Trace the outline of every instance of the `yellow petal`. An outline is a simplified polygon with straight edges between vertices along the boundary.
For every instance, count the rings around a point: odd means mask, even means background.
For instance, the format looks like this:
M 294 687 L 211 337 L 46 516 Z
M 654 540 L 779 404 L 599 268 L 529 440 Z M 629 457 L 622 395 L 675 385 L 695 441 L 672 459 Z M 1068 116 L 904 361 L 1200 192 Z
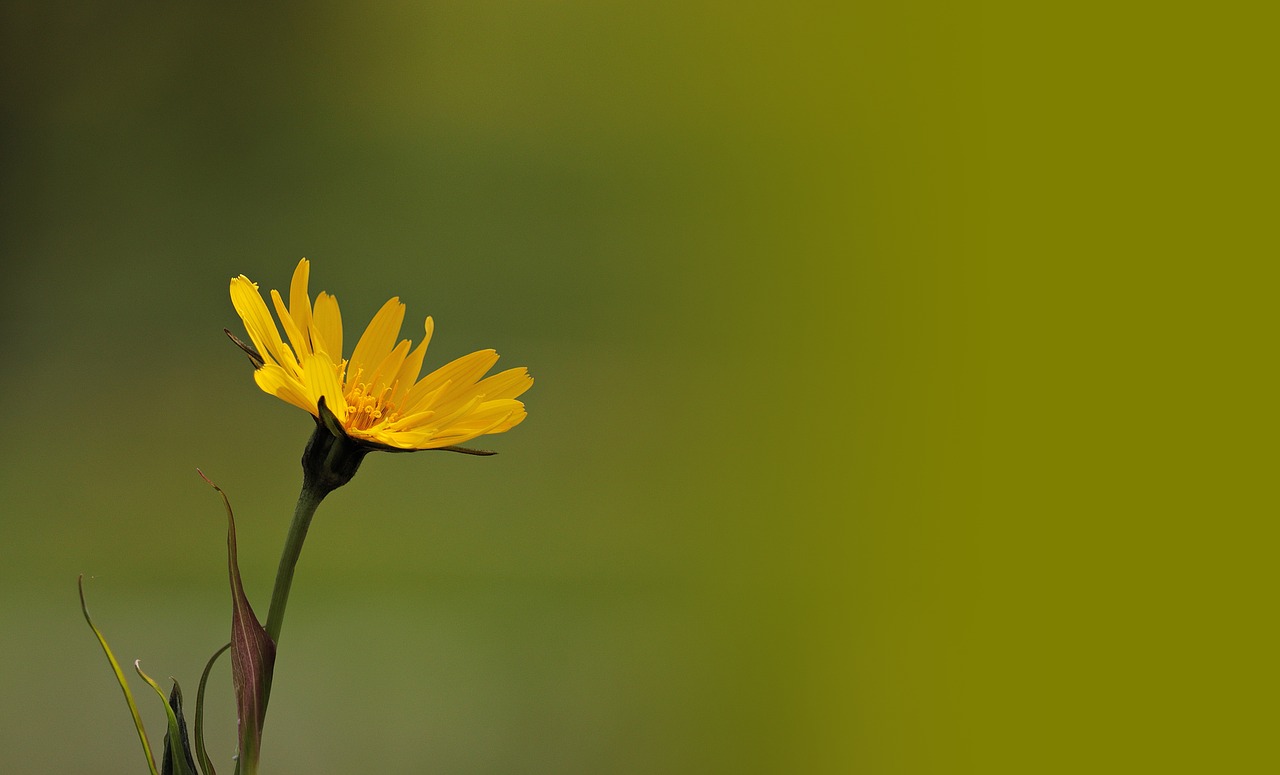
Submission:
M 400 432 L 387 431 L 383 429 L 372 429 L 368 432 L 364 433 L 362 437 L 383 445 L 404 449 L 423 449 L 419 444 L 420 434 L 407 434 Z
M 477 396 L 485 401 L 501 399 L 513 399 L 522 394 L 532 386 L 532 379 L 527 373 L 527 369 L 521 367 L 502 372 L 467 387 L 464 382 L 458 389 L 449 389 L 435 401 L 434 407 L 440 414 L 448 414 Z
M 432 316 L 427 316 L 424 323 L 424 337 L 421 343 L 421 347 L 426 348 L 429 344 L 433 336 L 434 328 L 434 322 Z
M 354 350 L 347 369 L 347 379 L 364 381 L 390 352 L 397 339 L 403 320 L 406 307 L 394 297 L 385 303 L 369 324 Z
M 268 363 L 254 372 L 255 381 L 264 392 L 270 394 L 313 414 L 316 412 L 316 403 L 308 397 L 306 389 L 300 381 L 276 364 Z
M 459 444 L 486 434 L 492 433 L 509 422 L 514 413 L 524 410 L 522 406 L 518 409 L 511 407 L 519 402 L 493 402 L 492 404 L 473 413 L 468 417 L 466 423 L 436 431 L 430 445 L 435 447 Z
M 291 283 L 289 305 L 289 312 L 298 330 L 309 335 L 312 317 L 312 309 L 308 291 L 309 277 L 309 262 L 306 258 L 302 258 L 295 270 Z
M 231 280 L 230 293 L 233 305 L 244 324 L 251 341 L 260 355 L 272 362 L 282 365 L 291 362 L 282 355 L 283 342 L 280 337 L 279 332 L 255 284 L 242 275 Z
M 345 423 L 347 416 L 347 405 L 341 385 L 338 380 L 336 366 L 327 353 L 317 352 L 306 357 L 302 365 L 306 381 L 307 393 L 312 402 L 312 413 L 318 412 L 318 399 L 324 397 L 326 405 L 340 421 Z
M 521 404 L 521 409 L 516 411 L 511 412 L 511 416 L 494 426 L 492 429 L 486 430 L 486 433 L 506 433 L 517 425 L 523 423 L 529 414 Z
M 489 399 L 515 398 L 527 391 L 533 385 L 533 379 L 529 375 L 526 367 L 517 367 L 485 378 L 474 385 L 473 390 Z
M 406 358 L 397 374 L 392 381 L 395 387 L 391 399 L 392 403 L 399 404 L 412 388 L 417 380 L 426 351 L 433 333 L 434 325 L 431 317 L 427 317 L 425 323 L 425 335 L 423 340 Z
M 342 360 L 343 334 L 340 311 L 336 298 L 321 291 L 316 300 L 312 325 L 312 336 L 313 350 L 325 350 L 336 364 Z
M 385 430 L 392 432 L 413 431 L 418 431 L 423 429 L 427 424 L 437 413 L 432 410 L 427 410 L 403 417 L 385 424 Z
M 447 392 L 437 397 L 436 401 L 449 401 L 467 392 L 498 360 L 497 352 L 490 349 L 475 352 L 457 359 L 426 376 L 409 392 L 404 401 L 403 411 L 410 412 L 417 410 L 420 400 L 445 383 L 450 383 Z
M 382 361 L 371 374 L 363 378 L 370 386 L 370 392 L 377 394 L 382 392 L 384 388 L 391 387 L 409 352 L 410 340 L 402 340 Z
M 372 440 L 386 445 L 404 449 L 428 449 L 433 438 L 432 430 L 407 432 L 401 431 L 389 431 L 381 430 L 369 435 Z
M 407 406 L 401 409 L 401 419 L 395 421 L 392 426 L 408 428 L 413 424 L 418 424 L 423 421 L 424 415 L 429 416 L 437 414 L 433 407 L 439 395 L 449 388 L 451 383 L 446 382 L 435 390 L 418 398 L 416 405 L 411 407 Z
M 441 412 L 441 418 L 434 423 L 440 427 L 444 427 L 465 422 L 465 418 L 475 411 L 481 404 L 483 400 L 481 396 L 473 396 L 466 403 L 459 405 L 447 414 Z
M 299 360 L 311 352 L 311 348 L 308 335 L 298 328 L 294 319 L 289 313 L 285 306 L 281 296 L 278 291 L 272 289 L 271 294 L 274 307 L 296 356 Z
M 486 432 L 486 434 L 493 434 L 505 432 L 518 425 L 527 417 L 527 412 L 521 402 L 519 409 L 515 410 L 503 421 Z
M 523 411 L 523 404 L 511 399 L 481 402 L 464 415 L 452 422 L 441 422 L 441 433 L 471 432 L 478 430 L 487 433 L 495 424 L 508 420 L 515 413 Z

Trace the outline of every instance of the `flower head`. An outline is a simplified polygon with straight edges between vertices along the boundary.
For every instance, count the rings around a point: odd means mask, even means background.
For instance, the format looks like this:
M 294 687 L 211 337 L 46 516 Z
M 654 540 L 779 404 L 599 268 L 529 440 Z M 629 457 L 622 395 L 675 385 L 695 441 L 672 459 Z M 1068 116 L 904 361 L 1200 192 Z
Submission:
M 519 424 L 527 415 L 523 403 L 517 400 L 534 382 L 523 366 L 484 377 L 499 358 L 494 350 L 482 350 L 460 358 L 418 379 L 434 326 L 431 316 L 425 319 L 425 337 L 415 349 L 408 339 L 397 342 L 406 307 L 393 297 L 375 315 L 348 358 L 343 357 L 343 333 L 337 299 L 321 291 L 312 305 L 308 292 L 309 262 L 302 258 L 293 275 L 288 307 L 277 290 L 271 290 L 272 302 L 289 341 L 284 341 L 255 283 L 242 275 L 230 281 L 230 296 L 256 351 L 254 379 L 262 390 L 309 412 L 313 417 L 361 445 L 393 451 L 410 451 L 451 447 L 483 435 L 503 432 Z

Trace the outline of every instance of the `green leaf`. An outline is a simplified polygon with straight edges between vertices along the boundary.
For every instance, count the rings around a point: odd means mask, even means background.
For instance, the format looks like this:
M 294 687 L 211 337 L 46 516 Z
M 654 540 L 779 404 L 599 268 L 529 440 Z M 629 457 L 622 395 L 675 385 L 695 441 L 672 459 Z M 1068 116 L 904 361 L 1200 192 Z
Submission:
M 176 720 L 179 734 L 177 738 L 189 775 L 196 775 L 196 764 L 192 756 L 192 751 L 182 707 L 182 694 L 179 686 L 175 679 L 168 701 L 168 704 Z M 172 750 L 172 734 L 167 734 L 165 740 L 165 760 L 162 769 L 162 775 L 175 775 L 172 764 L 176 759 L 175 754 Z
M 203 671 L 198 688 L 195 722 L 195 733 L 196 753 L 203 775 L 216 775 L 216 772 L 207 753 L 204 741 L 203 714 L 205 692 L 207 682 L 211 669 L 218 658 L 231 647 L 230 642 L 221 648 L 210 657 Z
M 97 638 L 110 664 L 119 685 L 123 692 L 135 724 L 144 752 L 151 775 L 158 775 L 152 750 L 149 744 L 143 723 L 123 672 L 113 654 L 100 630 L 95 626 L 87 609 L 83 585 L 83 573 L 78 580 L 79 595 L 83 614 L 86 621 Z
M 158 684 L 140 669 L 140 660 L 135 660 L 135 671 L 153 688 L 164 704 L 168 722 L 168 732 L 166 736 L 165 753 L 162 775 L 197 775 L 189 752 L 186 747 L 187 737 L 186 731 L 173 707 Z M 176 690 L 176 681 L 174 681 L 179 709 L 181 704 L 180 690 Z M 171 745 L 172 741 L 177 741 L 177 745 Z
M 234 518 L 228 497 L 218 486 L 198 471 L 201 477 L 221 495 L 226 508 L 228 523 L 228 565 L 233 605 L 231 649 L 232 671 L 239 722 L 239 771 L 245 775 L 256 775 L 262 731 L 275 656 L 275 644 L 260 624 L 244 592 L 238 567 Z

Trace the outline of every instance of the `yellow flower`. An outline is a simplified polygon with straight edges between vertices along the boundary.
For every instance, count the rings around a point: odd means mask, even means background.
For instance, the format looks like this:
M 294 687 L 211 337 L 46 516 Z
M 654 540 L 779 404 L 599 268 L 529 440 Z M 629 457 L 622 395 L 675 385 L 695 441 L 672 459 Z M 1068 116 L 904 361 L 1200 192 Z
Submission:
M 372 319 L 348 360 L 342 357 L 343 335 L 337 299 L 321 291 L 313 306 L 308 294 L 309 262 L 302 258 L 293 275 L 288 308 L 277 290 L 270 291 L 275 310 L 289 340 L 286 345 L 255 283 L 242 275 L 230 281 L 230 297 L 262 362 L 253 375 L 262 390 L 307 411 L 321 420 L 320 399 L 340 424 L 346 435 L 358 442 L 395 451 L 409 451 L 450 447 L 483 435 L 504 432 L 520 423 L 527 416 L 523 403 L 517 400 L 534 382 L 522 366 L 481 379 L 499 359 L 495 350 L 479 350 L 417 379 L 434 326 L 431 316 L 425 319 L 425 337 L 415 349 L 407 339 L 396 343 L 406 310 L 397 297 L 389 300 Z

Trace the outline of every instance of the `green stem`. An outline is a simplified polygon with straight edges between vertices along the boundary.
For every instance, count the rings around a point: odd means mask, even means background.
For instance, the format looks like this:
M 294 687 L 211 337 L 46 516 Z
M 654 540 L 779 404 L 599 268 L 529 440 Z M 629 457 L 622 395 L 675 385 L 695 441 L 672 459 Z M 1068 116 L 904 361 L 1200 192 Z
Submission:
M 302 455 L 303 483 L 279 563 L 266 624 L 264 630 L 272 645 L 271 653 L 261 669 L 261 703 L 256 720 L 258 739 L 252 741 L 255 751 L 240 751 L 243 758 L 237 761 L 236 775 L 244 774 L 251 775 L 256 772 L 257 750 L 272 687 L 274 668 L 281 630 L 296 567 L 312 520 L 319 505 L 327 494 L 350 481 L 370 447 L 355 442 L 349 438 L 335 416 L 327 408 L 322 397 L 318 402 L 316 427 Z
M 278 646 L 280 633 L 296 566 L 312 519 L 320 503 L 328 492 L 320 488 L 304 486 L 299 497 L 283 550 L 278 568 L 268 616 L 265 629 L 272 641 Z
M 278 647 L 280 633 L 295 571 L 310 524 L 321 501 L 330 490 L 311 486 L 309 479 L 304 484 L 297 503 L 294 516 L 288 532 L 278 568 L 265 630 L 272 642 Z M 263 678 L 263 722 L 270 697 L 274 674 L 274 668 L 267 670 Z M 239 764 L 236 773 L 240 775 Z
M 370 448 L 353 442 L 345 433 L 334 415 L 328 411 L 322 398 L 319 402 L 316 427 L 302 455 L 303 484 L 278 566 L 265 632 L 277 649 L 294 574 L 310 524 L 320 503 L 327 494 L 350 481 Z M 272 663 L 263 676 L 262 712 L 264 716 L 270 695 L 274 667 Z

